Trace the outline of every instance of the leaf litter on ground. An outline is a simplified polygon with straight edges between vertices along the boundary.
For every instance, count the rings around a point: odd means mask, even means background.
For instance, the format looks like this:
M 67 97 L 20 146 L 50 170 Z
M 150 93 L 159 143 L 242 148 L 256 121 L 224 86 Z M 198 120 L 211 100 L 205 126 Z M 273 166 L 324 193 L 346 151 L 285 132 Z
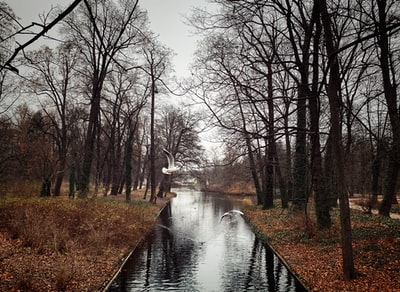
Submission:
M 245 212 L 247 219 L 256 231 L 285 261 L 291 270 L 310 291 L 400 291 L 400 278 L 398 274 L 400 267 L 400 220 L 365 214 L 358 210 L 351 210 L 354 261 L 357 278 L 350 281 L 344 281 L 342 275 L 342 262 L 339 217 L 339 211 L 336 209 L 332 211 L 333 226 L 326 230 L 317 230 L 311 206 L 307 219 L 304 212 L 294 213 L 278 208 L 263 210 L 258 207 L 250 207 Z

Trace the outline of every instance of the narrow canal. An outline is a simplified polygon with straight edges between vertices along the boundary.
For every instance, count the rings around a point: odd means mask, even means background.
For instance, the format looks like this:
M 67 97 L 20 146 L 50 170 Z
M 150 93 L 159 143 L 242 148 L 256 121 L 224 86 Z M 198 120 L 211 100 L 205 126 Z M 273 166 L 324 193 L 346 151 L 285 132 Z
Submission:
M 178 189 L 177 195 L 164 210 L 160 215 L 159 223 L 154 233 L 136 249 L 110 287 L 108 291 L 260 291 L 306 291 L 268 247 L 264 246 L 256 237 L 240 215 L 233 218 L 225 217 L 221 220 L 221 216 L 227 211 L 234 209 L 241 209 L 240 202 L 236 203 L 216 194 L 209 194 L 198 191 Z

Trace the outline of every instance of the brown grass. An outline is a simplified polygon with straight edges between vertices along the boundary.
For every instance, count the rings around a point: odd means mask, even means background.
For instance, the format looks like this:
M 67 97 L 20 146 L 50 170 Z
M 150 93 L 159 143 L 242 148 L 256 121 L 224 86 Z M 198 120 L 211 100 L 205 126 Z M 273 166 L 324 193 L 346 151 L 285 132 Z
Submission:
M 156 215 L 161 206 L 141 201 L 134 201 L 128 204 L 121 200 L 98 199 L 86 200 L 71 200 L 64 196 L 56 198 L 42 198 L 12 197 L 2 196 L 0 200 L 0 291 L 7 291 L 17 290 L 26 291 L 87 291 L 96 290 L 102 282 L 110 278 L 115 270 L 119 259 L 139 242 L 155 224 Z

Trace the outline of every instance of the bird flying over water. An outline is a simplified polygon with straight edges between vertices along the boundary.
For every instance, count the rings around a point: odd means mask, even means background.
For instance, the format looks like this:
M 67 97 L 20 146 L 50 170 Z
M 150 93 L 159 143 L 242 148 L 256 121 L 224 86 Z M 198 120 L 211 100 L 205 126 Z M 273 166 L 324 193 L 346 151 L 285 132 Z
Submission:
M 231 210 L 225 213 L 221 216 L 220 220 L 221 222 L 224 217 L 228 217 L 232 219 L 233 217 L 237 215 L 242 215 L 243 217 L 244 213 L 239 210 Z
M 163 167 L 162 169 L 162 173 L 167 175 L 171 175 L 174 172 L 178 170 L 176 166 L 175 165 L 175 161 L 173 155 L 165 149 L 163 149 L 167 157 L 168 162 L 168 166 L 167 168 Z

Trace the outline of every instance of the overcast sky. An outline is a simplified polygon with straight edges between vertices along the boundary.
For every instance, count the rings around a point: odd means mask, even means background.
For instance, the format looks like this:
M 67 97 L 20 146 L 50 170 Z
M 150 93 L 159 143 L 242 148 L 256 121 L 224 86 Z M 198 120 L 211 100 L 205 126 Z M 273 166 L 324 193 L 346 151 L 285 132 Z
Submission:
M 184 15 L 191 15 L 191 7 L 207 7 L 207 0 L 140 0 L 139 5 L 148 11 L 150 22 L 150 26 L 154 33 L 159 34 L 159 41 L 173 50 L 177 54 L 173 60 L 175 66 L 176 76 L 181 77 L 187 75 L 189 65 L 192 61 L 193 53 L 196 47 L 196 37 L 192 35 L 191 28 L 184 24 Z M 39 22 L 39 15 L 47 12 L 53 7 L 59 6 L 66 7 L 74 1 L 72 0 L 5 0 L 14 11 L 16 15 L 20 18 L 23 25 L 27 25 L 33 22 Z

